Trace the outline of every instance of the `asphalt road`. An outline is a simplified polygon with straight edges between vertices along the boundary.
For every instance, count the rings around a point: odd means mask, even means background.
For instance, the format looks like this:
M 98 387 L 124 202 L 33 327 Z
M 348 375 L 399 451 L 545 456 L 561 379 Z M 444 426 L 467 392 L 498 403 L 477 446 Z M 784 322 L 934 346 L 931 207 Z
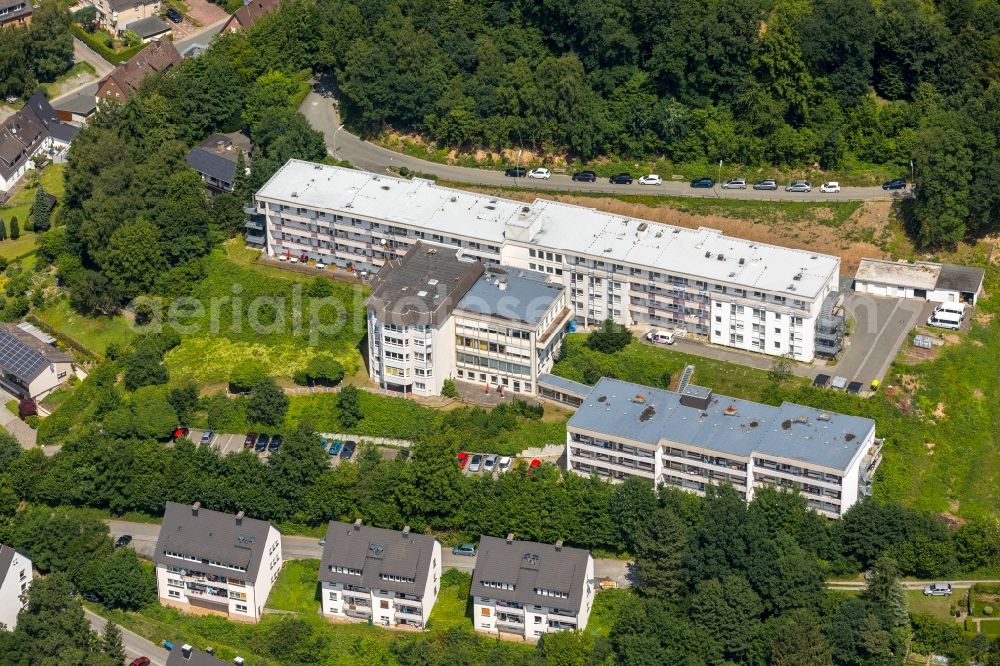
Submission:
M 120 626 L 125 652 L 130 660 L 144 655 L 149 658 L 152 666 L 165 666 L 168 655 L 167 651 L 136 634 Z M 85 614 L 93 630 L 99 634 L 103 633 L 106 622 L 104 618 L 84 608 Z
M 662 186 L 610 185 L 605 178 L 593 183 L 572 181 L 570 175 L 554 174 L 549 180 L 508 178 L 502 171 L 471 168 L 439 164 L 404 155 L 369 143 L 343 129 L 337 129 L 341 124 L 334 97 L 318 83 L 304 101 L 300 109 L 313 127 L 324 134 L 329 153 L 339 159 L 347 160 L 356 167 L 378 173 L 404 166 L 413 171 L 435 175 L 442 179 L 469 184 L 512 187 L 569 192 L 605 192 L 621 194 L 647 194 L 728 199 L 796 201 L 882 200 L 905 198 L 909 191 L 886 192 L 879 187 L 843 187 L 841 194 L 821 194 L 817 187 L 810 193 L 787 193 L 783 191 L 725 190 L 718 186 L 712 189 L 694 190 L 685 182 L 669 182 L 670 174 L 661 174 L 665 179 Z
M 847 293 L 844 310 L 855 319 L 854 332 L 847 338 L 848 344 L 837 364 L 821 371 L 832 376 L 842 376 L 851 381 L 861 381 L 866 390 L 873 379 L 882 380 L 908 334 L 933 308 L 935 304 L 912 299 L 878 297 L 856 292 Z
M 903 588 L 907 590 L 921 590 L 927 585 L 934 583 L 946 583 L 951 584 L 954 589 L 968 589 L 973 585 L 979 583 L 986 583 L 991 584 L 1000 583 L 1000 580 L 994 579 L 977 579 L 973 580 L 935 580 L 913 581 L 902 581 Z M 868 584 L 864 581 L 830 581 L 826 584 L 828 588 L 838 590 L 859 590 L 864 589 Z
M 107 523 L 114 539 L 124 534 L 132 535 L 131 545 L 141 557 L 152 560 L 160 528 L 159 524 L 135 523 L 108 519 Z M 282 552 L 285 560 L 304 559 L 321 559 L 323 548 L 315 538 L 309 537 L 282 535 Z M 612 559 L 595 559 L 595 577 L 600 578 L 609 578 L 615 580 L 621 588 L 630 586 L 628 575 L 628 563 L 620 560 Z M 453 554 L 449 548 L 442 548 L 442 565 L 445 570 L 452 568 L 467 572 L 473 572 L 477 557 L 458 556 Z

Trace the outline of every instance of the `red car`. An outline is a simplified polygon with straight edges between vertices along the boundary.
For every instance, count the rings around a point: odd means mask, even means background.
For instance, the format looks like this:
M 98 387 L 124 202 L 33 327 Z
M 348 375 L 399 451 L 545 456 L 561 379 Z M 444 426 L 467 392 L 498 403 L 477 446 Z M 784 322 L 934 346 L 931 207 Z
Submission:
M 533 459 L 529 464 L 528 470 L 527 468 L 526 474 L 529 475 L 538 467 L 541 465 L 541 461 L 537 459 Z
M 464 469 L 468 461 L 468 452 L 460 452 L 458 455 L 458 460 L 460 469 Z
M 183 437 L 187 437 L 189 433 L 189 429 L 186 427 L 177 427 L 173 433 L 172 437 L 173 441 Z
M 142 656 L 135 659 L 131 662 L 130 666 L 150 666 L 150 660 L 147 656 Z

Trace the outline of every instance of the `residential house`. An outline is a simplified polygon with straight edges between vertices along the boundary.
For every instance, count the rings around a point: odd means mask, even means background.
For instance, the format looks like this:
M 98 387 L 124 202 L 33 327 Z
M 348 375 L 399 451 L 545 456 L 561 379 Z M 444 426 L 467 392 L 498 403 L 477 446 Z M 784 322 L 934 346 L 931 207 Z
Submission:
M 703 495 L 708 485 L 730 484 L 750 502 L 757 488 L 771 486 L 799 491 L 810 508 L 829 518 L 840 518 L 857 502 L 871 494 L 871 482 L 881 459 L 882 440 L 876 439 L 874 420 L 784 402 L 778 407 L 714 394 L 709 388 L 682 383 L 678 391 L 669 391 L 602 377 L 567 423 L 567 470 L 585 476 L 595 475 L 616 483 L 631 477 L 645 478 L 654 488 L 664 485 Z
M 128 23 L 126 26 L 126 30 L 138 36 L 143 43 L 148 43 L 155 40 L 168 38 L 172 33 L 172 29 L 170 25 L 159 17 L 154 15 Z
M 420 240 L 449 246 L 484 264 L 541 272 L 563 285 L 573 317 L 585 327 L 609 319 L 625 325 L 647 325 L 683 333 L 715 344 L 809 362 L 840 347 L 844 326 L 820 327 L 821 320 L 838 303 L 839 257 L 731 237 L 711 228 L 683 228 L 540 198 L 530 203 L 444 187 L 423 178 L 407 179 L 290 159 L 256 194 L 256 206 L 248 212 L 248 235 L 271 256 L 289 253 L 360 271 L 376 272 L 388 261 L 399 258 Z M 819 345 L 821 334 L 836 338 Z
M 25 0 L 0 0 L 0 29 L 10 26 L 25 25 L 30 24 L 33 10 L 32 2 Z
M 247 29 L 263 16 L 277 9 L 281 0 L 244 0 L 244 6 L 240 8 L 234 13 L 223 27 L 221 33 L 230 32 L 236 32 Z
M 282 565 L 281 535 L 269 522 L 248 518 L 241 512 L 232 514 L 202 509 L 199 501 L 190 506 L 171 502 L 167 504 L 154 558 L 156 564 L 157 588 L 161 603 L 191 612 L 222 614 L 235 621 L 257 622 L 261 619 L 265 603 Z
M 319 574 L 323 615 L 330 617 L 372 622 L 387 627 L 405 626 L 422 629 L 426 626 L 439 591 L 442 568 L 441 544 L 433 537 L 412 533 L 407 526 L 401 531 L 363 526 L 360 519 L 352 525 L 334 521 L 329 522 Z
M 79 129 L 63 121 L 46 99 L 43 92 L 37 91 L 26 103 L 24 107 L 15 113 L 0 125 L 0 192 L 9 191 L 28 170 L 36 168 L 33 158 L 41 156 L 59 162 L 64 160 L 65 153 Z
M 31 560 L 8 546 L 0 544 L 0 627 L 5 626 L 9 631 L 13 631 L 16 626 L 18 614 L 24 605 L 22 597 L 27 591 L 31 584 L 33 576 Z
M 177 648 L 173 649 L 169 652 L 167 657 L 166 666 L 243 666 L 245 660 L 241 657 L 235 657 L 232 663 L 220 659 L 216 657 L 212 653 L 194 649 L 190 644 L 184 644 Z
M 218 191 L 233 192 L 236 175 L 236 168 L 239 155 L 244 155 L 245 169 L 249 169 L 249 161 L 251 145 L 249 137 L 239 131 L 226 134 L 214 134 L 190 150 L 186 158 L 187 163 L 198 172 L 209 188 Z
M 152 42 L 129 60 L 119 65 L 99 83 L 95 101 L 98 105 L 105 101 L 114 101 L 122 104 L 138 89 L 147 76 L 164 72 L 181 62 L 181 56 L 172 42 L 166 39 L 159 39 Z
M 922 261 L 912 262 L 862 258 L 854 279 L 854 291 L 886 297 L 917 299 L 940 303 L 966 303 L 973 307 L 982 293 L 985 274 L 984 269 Z
M 65 383 L 75 371 L 73 357 L 55 346 L 55 339 L 29 324 L 23 322 L 16 325 L 8 323 L 0 323 L 0 386 L 19 397 L 40 400 Z
M 160 0 L 87 0 L 97 11 L 98 24 L 115 35 L 120 35 L 126 30 L 128 25 L 136 21 L 156 16 L 160 12 L 161 6 Z
M 516 635 L 526 639 L 536 639 L 546 633 L 564 630 L 584 630 L 587 624 L 596 592 L 594 581 L 594 560 L 589 551 L 575 548 L 564 547 L 561 540 L 554 545 L 515 540 L 511 534 L 504 539 L 482 536 L 470 591 L 473 604 L 473 618 L 476 631 L 494 634 L 504 633 Z

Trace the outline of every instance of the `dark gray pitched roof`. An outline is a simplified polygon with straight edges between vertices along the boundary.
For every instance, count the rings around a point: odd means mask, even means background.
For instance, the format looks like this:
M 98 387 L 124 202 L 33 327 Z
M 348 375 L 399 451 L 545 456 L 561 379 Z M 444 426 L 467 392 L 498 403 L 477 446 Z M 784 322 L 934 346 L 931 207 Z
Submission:
M 26 103 L 26 107 L 32 111 L 47 131 L 50 136 L 65 142 L 71 142 L 79 131 L 78 127 L 66 123 L 61 120 L 41 90 L 38 90 Z
M 12 324 L 0 324 L 0 368 L 16 377 L 27 384 L 34 380 L 51 364 L 72 362 L 72 357 L 63 351 L 42 342 L 29 333 Z
M 580 610 L 583 599 L 583 592 L 590 552 L 582 549 L 563 547 L 558 551 L 554 545 L 515 540 L 509 541 L 491 536 L 481 536 L 476 566 L 470 591 L 470 595 L 576 611 Z M 536 588 L 567 594 L 566 598 L 537 594 Z M 483 582 L 513 584 L 513 590 L 487 586 Z
M 158 0 L 108 0 L 108 4 L 111 10 L 116 12 L 120 12 L 126 9 L 128 9 L 138 4 L 145 5 L 152 4 Z
M 171 27 L 163 20 L 155 16 L 151 16 L 140 20 L 134 21 L 126 25 L 126 29 L 134 33 L 142 39 L 147 39 L 171 31 Z
M 251 145 L 249 138 L 240 132 L 225 134 L 213 134 L 204 141 L 190 150 L 186 158 L 187 163 L 198 172 L 209 175 L 229 183 L 233 183 L 239 152 L 243 153 L 245 162 L 249 166 L 249 156 Z
M 372 280 L 373 291 L 366 303 L 367 307 L 376 311 L 378 318 L 384 322 L 400 325 L 437 325 L 446 319 L 484 271 L 483 265 L 480 261 L 471 262 L 459 260 L 456 249 L 418 242 L 401 258 L 387 261 Z
M 357 526 L 331 520 L 328 528 L 319 575 L 321 581 L 334 582 L 386 589 L 395 592 L 420 595 L 424 592 L 432 562 L 435 538 L 426 535 L 364 526 Z M 335 566 L 361 571 L 361 576 L 331 570 Z M 406 581 L 388 580 L 381 576 L 390 576 L 407 579 Z
M 236 515 L 199 508 L 196 512 L 192 506 L 169 502 L 166 507 L 154 558 L 157 564 L 183 565 L 183 560 L 166 556 L 165 552 L 175 552 L 203 559 L 202 564 L 190 563 L 192 568 L 222 576 L 234 576 L 232 569 L 210 565 L 208 561 L 216 561 L 246 569 L 246 580 L 256 580 L 263 557 L 266 539 L 271 526 L 269 522 L 245 517 L 238 521 Z
M 199 650 L 192 650 L 189 658 L 185 658 L 182 652 L 181 647 L 175 643 L 173 648 L 168 655 L 166 666 L 232 666 L 230 662 L 227 662 Z
M 984 280 L 985 273 L 983 269 L 962 266 L 951 264 L 942 264 L 935 289 L 943 289 L 966 292 L 978 293 Z
M 55 103 L 58 110 L 74 113 L 86 116 L 94 112 L 97 105 L 95 95 L 98 85 L 94 83 L 80 91 L 60 100 Z
M 7 574 L 9 570 L 15 554 L 14 549 L 1 543 L 0 545 L 0 587 L 4 582 Z
M 11 21 L 20 17 L 32 14 L 33 10 L 32 2 L 28 0 L 0 0 L 0 9 L 7 9 L 15 7 L 19 7 L 19 9 L 12 11 L 8 11 L 3 17 L 3 21 Z

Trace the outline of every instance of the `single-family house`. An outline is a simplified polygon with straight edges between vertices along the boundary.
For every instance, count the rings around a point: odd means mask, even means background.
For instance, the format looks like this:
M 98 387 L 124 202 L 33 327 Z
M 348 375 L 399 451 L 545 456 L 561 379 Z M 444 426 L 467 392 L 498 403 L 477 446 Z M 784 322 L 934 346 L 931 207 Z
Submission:
M 198 172 L 209 188 L 218 191 L 233 192 L 236 175 L 236 167 L 240 153 L 244 156 L 245 169 L 249 169 L 249 156 L 251 145 L 249 137 L 239 131 L 225 134 L 214 134 L 190 150 L 186 158 L 187 163 Z
M 122 34 L 130 23 L 143 19 L 155 16 L 159 13 L 161 5 L 159 0 L 88 0 L 91 5 L 95 7 L 99 25 L 116 35 Z
M 0 124 L 0 192 L 7 192 L 28 171 L 35 168 L 33 157 L 45 155 L 55 161 L 62 161 L 66 151 L 79 129 L 63 121 L 46 99 L 43 92 L 38 91 L 26 102 L 25 106 Z
M 33 11 L 33 7 L 31 2 L 27 0 L 0 0 L 0 29 L 10 26 L 22 25 L 23 26 L 30 24 Z
M 122 104 L 138 89 L 147 76 L 164 72 L 181 62 L 181 56 L 172 42 L 166 39 L 159 39 L 152 42 L 129 60 L 119 65 L 99 83 L 95 103 L 100 104 L 106 101 L 114 101 Z
M 55 340 L 30 324 L 23 323 L 15 325 L 6 322 L 0 325 L 0 386 L 19 397 L 40 400 L 66 382 L 75 371 L 73 357 L 55 346 Z
M 238 9 L 230 18 L 224 26 L 221 32 L 236 32 L 247 29 L 263 16 L 275 10 L 280 5 L 280 0 L 244 0 L 244 6 Z
M 0 626 L 4 626 L 12 632 L 17 622 L 17 617 L 24 604 L 22 597 L 27 591 L 32 581 L 32 563 L 30 559 L 8 546 L 0 543 Z

